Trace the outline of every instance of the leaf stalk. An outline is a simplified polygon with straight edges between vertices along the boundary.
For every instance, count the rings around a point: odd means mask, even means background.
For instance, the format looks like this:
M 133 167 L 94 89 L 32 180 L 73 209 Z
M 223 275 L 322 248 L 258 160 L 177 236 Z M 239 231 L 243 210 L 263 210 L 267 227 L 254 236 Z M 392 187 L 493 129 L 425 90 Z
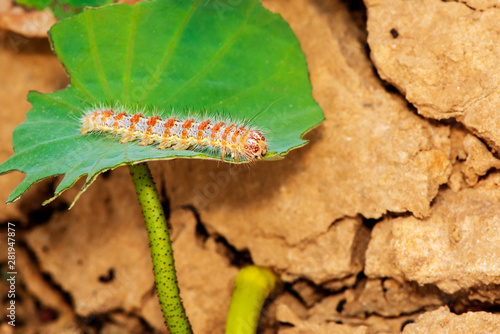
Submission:
M 155 283 L 163 315 L 170 334 L 191 334 L 192 330 L 181 301 L 176 273 L 172 246 L 166 219 L 159 197 L 159 195 L 147 163 L 143 162 L 138 164 L 129 165 L 129 168 L 143 213 L 145 219 L 151 252 L 153 264 Z

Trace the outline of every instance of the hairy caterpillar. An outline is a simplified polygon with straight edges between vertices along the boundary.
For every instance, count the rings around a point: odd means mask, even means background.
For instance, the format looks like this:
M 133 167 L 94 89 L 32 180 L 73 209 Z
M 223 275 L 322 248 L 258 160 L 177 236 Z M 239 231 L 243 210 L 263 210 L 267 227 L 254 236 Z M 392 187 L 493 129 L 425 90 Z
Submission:
M 163 119 L 158 116 L 145 117 L 140 113 L 128 113 L 124 111 L 117 112 L 112 108 L 95 108 L 85 114 L 81 121 L 82 125 L 80 131 L 82 135 L 92 132 L 98 132 L 113 133 L 121 137 L 120 144 L 132 141 L 139 140 L 139 145 L 157 145 L 158 149 L 172 148 L 174 150 L 183 150 L 187 149 L 208 148 L 220 150 L 222 160 L 228 153 L 235 161 L 244 160 L 252 162 L 261 158 L 267 153 L 267 142 L 261 131 L 237 125 L 231 121 L 215 120 L 208 118 L 198 122 L 193 118 L 182 119 L 173 117 Z

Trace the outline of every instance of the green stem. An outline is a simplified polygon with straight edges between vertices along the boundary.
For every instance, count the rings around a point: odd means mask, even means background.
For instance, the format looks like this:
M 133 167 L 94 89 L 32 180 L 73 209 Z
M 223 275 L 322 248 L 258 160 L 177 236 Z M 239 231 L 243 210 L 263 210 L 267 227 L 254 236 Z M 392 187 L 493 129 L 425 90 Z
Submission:
M 229 309 L 226 326 L 225 334 L 255 334 L 257 330 L 259 318 L 263 304 L 278 283 L 278 279 L 270 269 L 258 266 L 249 266 L 240 270 L 235 280 L 232 297 Z
M 183 334 L 192 333 L 191 327 L 180 298 L 170 237 L 164 212 L 160 201 L 159 196 L 150 171 L 146 163 L 140 163 L 135 165 L 129 165 L 129 169 L 133 180 L 146 223 L 152 256 L 156 288 L 167 327 L 171 334 Z

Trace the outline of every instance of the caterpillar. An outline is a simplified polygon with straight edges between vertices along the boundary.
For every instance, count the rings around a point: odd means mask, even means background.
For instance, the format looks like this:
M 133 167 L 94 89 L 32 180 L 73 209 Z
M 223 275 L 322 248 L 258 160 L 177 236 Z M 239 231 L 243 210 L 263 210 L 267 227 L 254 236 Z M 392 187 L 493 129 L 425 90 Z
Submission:
M 167 148 L 171 148 L 176 151 L 180 150 L 206 148 L 219 150 L 222 161 L 228 153 L 237 162 L 241 160 L 252 162 L 260 159 L 266 154 L 268 149 L 266 140 L 261 131 L 247 128 L 243 125 L 237 126 L 236 122 L 220 120 L 216 121 L 207 117 L 201 121 L 197 121 L 193 118 L 188 117 L 184 119 L 173 117 L 163 119 L 158 116 L 145 117 L 140 113 L 128 113 L 124 111 L 117 111 L 112 108 L 95 108 L 86 113 L 81 120 L 81 135 L 93 132 L 113 133 L 121 137 L 120 143 L 124 143 L 139 140 L 138 144 L 142 146 L 151 145 L 157 145 L 157 148 L 163 150 Z

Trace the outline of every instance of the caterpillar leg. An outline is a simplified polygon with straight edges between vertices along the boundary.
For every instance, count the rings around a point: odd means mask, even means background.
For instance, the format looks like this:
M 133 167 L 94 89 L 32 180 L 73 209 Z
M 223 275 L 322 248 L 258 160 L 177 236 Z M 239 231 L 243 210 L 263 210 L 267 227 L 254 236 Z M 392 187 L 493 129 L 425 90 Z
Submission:
M 224 160 L 225 155 L 226 157 L 227 151 L 226 147 L 224 147 L 223 145 L 220 149 L 221 153 L 221 159 Z
M 172 140 L 164 140 L 166 141 L 162 141 L 157 147 L 158 149 L 163 150 L 170 147 L 174 144 L 174 141 Z
M 150 145 L 154 143 L 154 139 L 150 138 L 145 138 L 141 140 L 138 144 L 138 145 L 143 146 L 145 146 Z
M 137 138 L 138 137 L 134 135 L 130 135 L 126 134 L 127 135 L 124 135 L 120 141 L 121 144 L 136 140 Z
M 230 150 L 231 152 L 231 157 L 237 162 L 239 162 L 240 155 L 238 151 L 236 149 L 232 149 Z
M 179 142 L 173 146 L 172 149 L 175 150 L 175 151 L 188 149 L 191 145 L 189 143 L 185 143 Z

